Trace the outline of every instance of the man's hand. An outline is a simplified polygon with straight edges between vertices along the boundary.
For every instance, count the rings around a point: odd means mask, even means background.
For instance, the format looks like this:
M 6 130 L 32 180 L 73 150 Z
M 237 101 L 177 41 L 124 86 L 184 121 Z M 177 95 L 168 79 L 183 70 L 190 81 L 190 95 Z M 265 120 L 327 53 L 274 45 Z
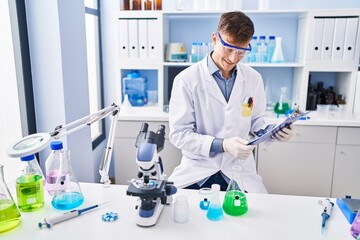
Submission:
M 279 141 L 284 142 L 288 141 L 293 135 L 294 133 L 293 128 L 293 124 L 291 124 L 287 127 L 283 128 L 277 132 L 273 135 L 273 138 Z
M 245 160 L 249 157 L 255 147 L 255 145 L 247 145 L 248 143 L 248 141 L 238 137 L 231 137 L 233 138 L 224 139 L 223 142 L 223 148 L 224 152 L 226 152 L 230 153 L 237 158 Z

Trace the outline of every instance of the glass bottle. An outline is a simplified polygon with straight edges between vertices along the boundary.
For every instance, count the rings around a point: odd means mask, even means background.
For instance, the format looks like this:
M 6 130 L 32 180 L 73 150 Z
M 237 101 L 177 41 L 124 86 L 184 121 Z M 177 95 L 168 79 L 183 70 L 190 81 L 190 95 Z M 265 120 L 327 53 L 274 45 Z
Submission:
M 50 145 L 51 152 L 45 163 L 46 173 L 46 183 L 45 187 L 48 193 L 52 196 L 54 195 L 55 187 L 60 165 L 60 157 L 63 151 L 63 145 L 61 141 L 52 141 Z M 64 174 L 63 176 L 59 177 L 63 179 L 65 178 Z
M 0 164 L 0 233 L 7 231 L 16 227 L 21 221 L 21 215 L 18 208 L 17 207 L 5 182 L 3 170 L 3 165 Z
M 280 37 L 276 37 L 275 40 L 275 47 L 271 60 L 272 63 L 282 63 L 284 62 L 284 58 L 282 50 L 282 38 Z
M 269 36 L 268 48 L 267 49 L 268 53 L 267 51 L 268 62 L 271 62 L 272 60 L 272 56 L 273 56 L 276 44 L 275 36 Z
M 43 207 L 44 203 L 44 177 L 41 169 L 33 153 L 32 155 L 21 157 L 22 165 L 21 175 L 16 181 L 16 188 L 18 205 L 20 210 L 26 212 L 30 212 L 38 209 Z
M 141 0 L 130 0 L 130 10 L 141 10 L 141 4 L 142 6 L 141 1 Z
M 209 207 L 207 213 L 207 218 L 210 220 L 215 221 L 222 220 L 223 218 L 223 211 L 220 202 L 219 194 L 220 190 L 220 185 L 218 184 L 212 184 L 211 189 L 211 195 Z
M 232 179 L 231 179 L 227 188 L 226 193 L 224 198 L 223 207 L 224 212 L 230 215 L 235 216 L 239 216 L 246 213 L 248 210 L 247 200 L 246 197 L 243 187 L 241 177 L 241 166 L 234 166 L 232 169 Z M 238 185 L 241 184 L 240 186 Z
M 162 0 L 155 0 L 154 5 L 154 10 L 162 10 Z
M 260 40 L 257 45 L 257 62 L 263 62 L 261 63 L 267 62 L 267 49 L 266 36 L 260 36 Z
M 75 176 L 71 165 L 70 158 L 70 150 L 63 150 L 60 155 L 60 164 L 57 176 L 54 195 L 51 203 L 54 208 L 62 210 L 68 210 L 79 206 L 83 203 L 84 199 L 80 186 Z

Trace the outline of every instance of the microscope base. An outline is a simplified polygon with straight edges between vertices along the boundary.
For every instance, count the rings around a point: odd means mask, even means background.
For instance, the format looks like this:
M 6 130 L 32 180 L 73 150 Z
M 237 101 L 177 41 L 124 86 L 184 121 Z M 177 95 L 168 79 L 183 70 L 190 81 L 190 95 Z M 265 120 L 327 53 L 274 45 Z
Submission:
M 148 217 L 144 217 L 140 216 L 140 206 L 138 207 L 137 214 L 136 224 L 139 226 L 144 227 L 149 227 L 154 226 L 157 222 L 164 207 L 164 206 L 161 202 L 160 198 L 157 198 L 156 200 L 156 204 L 154 208 L 154 212 L 153 212 L 152 216 Z

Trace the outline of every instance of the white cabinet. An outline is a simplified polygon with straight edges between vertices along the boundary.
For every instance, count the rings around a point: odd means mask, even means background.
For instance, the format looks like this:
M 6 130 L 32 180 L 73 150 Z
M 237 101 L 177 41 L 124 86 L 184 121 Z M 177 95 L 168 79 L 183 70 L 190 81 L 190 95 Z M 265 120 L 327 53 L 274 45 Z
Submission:
M 288 89 L 286 98 L 290 100 L 296 98 L 301 109 L 306 107 L 310 75 L 314 86 L 320 81 L 324 81 L 324 87 L 333 86 L 336 93 L 345 97 L 349 111 L 353 110 L 358 63 L 360 51 L 359 10 L 333 10 L 287 11 L 282 10 L 278 11 L 243 11 L 253 20 L 255 27 L 255 35 L 280 36 L 284 39 L 282 47 L 286 62 L 280 64 L 264 63 L 244 63 L 252 66 L 261 73 L 264 79 L 271 85 L 273 101 L 279 100 L 279 88 L 285 85 Z M 116 84 L 117 101 L 121 103 L 123 99 L 121 79 L 133 70 L 140 70 L 142 75 L 148 78 L 149 84 L 149 90 L 158 90 L 158 105 L 150 107 L 146 105 L 142 107 L 136 107 L 133 115 L 141 115 L 149 109 L 155 115 L 163 111 L 163 106 L 168 104 L 173 80 L 177 73 L 189 66 L 190 62 L 165 62 L 165 51 L 168 43 L 184 43 L 187 55 L 190 55 L 192 42 L 210 42 L 212 33 L 216 31 L 217 25 L 221 12 L 196 12 L 176 11 L 172 12 L 160 11 L 119 11 L 116 17 L 118 26 L 117 44 L 114 48 L 118 53 L 118 70 Z M 124 45 L 127 40 L 127 53 L 129 57 L 124 57 Z M 136 57 L 132 53 L 133 48 L 137 48 Z M 333 21 L 333 25 L 326 23 Z
M 334 174 L 333 178 L 332 187 L 332 197 L 346 197 L 344 196 L 349 195 L 355 198 L 360 198 L 360 156 L 360 128 L 351 128 L 339 127 L 338 134 L 335 156 Z
M 258 151 L 258 172 L 263 178 L 264 183 L 270 193 L 277 194 L 284 194 L 328 197 L 331 193 L 331 188 L 332 174 L 334 162 L 334 155 L 336 139 L 337 127 L 324 127 L 302 126 L 295 126 L 295 134 L 289 142 L 285 143 L 276 142 L 268 146 L 260 143 Z
M 159 154 L 162 160 L 164 169 L 164 173 L 168 176 L 172 173 L 173 169 L 179 164 L 182 156 L 181 151 L 173 146 L 168 139 L 168 132 L 169 130 L 167 122 L 141 121 L 118 121 L 117 132 L 115 137 L 114 146 L 114 154 L 115 184 L 128 184 L 128 180 L 130 180 L 137 177 L 138 170 L 138 166 L 136 163 L 136 150 L 137 150 L 135 146 L 136 138 L 140 130 L 142 123 L 147 122 L 149 125 L 148 131 L 156 132 L 160 124 L 165 125 L 165 141 L 164 148 Z

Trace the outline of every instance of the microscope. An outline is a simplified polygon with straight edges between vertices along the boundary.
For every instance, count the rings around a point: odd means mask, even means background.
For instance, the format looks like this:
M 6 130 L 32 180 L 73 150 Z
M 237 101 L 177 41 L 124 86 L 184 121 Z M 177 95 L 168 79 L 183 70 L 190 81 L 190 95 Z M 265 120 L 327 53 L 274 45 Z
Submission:
M 136 207 L 137 211 L 137 226 L 148 227 L 155 225 L 164 207 L 172 202 L 172 195 L 176 193 L 177 190 L 173 183 L 166 180 L 163 170 L 163 166 L 161 158 L 158 154 L 164 147 L 165 137 L 165 125 L 160 125 L 156 133 L 148 130 L 148 123 L 143 123 L 136 140 L 135 147 L 137 148 L 136 157 L 136 162 L 139 168 L 138 171 L 138 179 L 132 179 L 128 188 L 126 194 L 130 196 L 135 196 L 139 197 L 139 203 Z

